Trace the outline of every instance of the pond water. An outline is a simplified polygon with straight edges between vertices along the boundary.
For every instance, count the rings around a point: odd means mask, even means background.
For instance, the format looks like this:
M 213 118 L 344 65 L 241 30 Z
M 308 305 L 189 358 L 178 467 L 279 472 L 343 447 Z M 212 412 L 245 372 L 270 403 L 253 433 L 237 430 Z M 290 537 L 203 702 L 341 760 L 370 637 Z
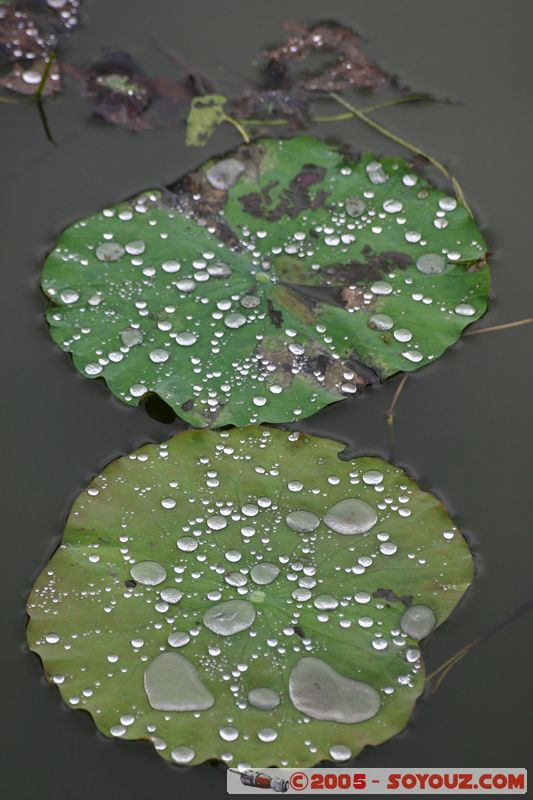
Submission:
M 185 148 L 183 127 L 158 128 L 138 134 L 89 120 L 89 107 L 71 87 L 45 107 L 56 146 L 47 142 L 34 105 L 0 106 L 2 211 L 4 492 L 2 594 L 3 727 L 9 741 L 2 770 L 9 798 L 68 797 L 123 800 L 158 793 L 204 791 L 215 797 L 225 797 L 224 767 L 205 765 L 180 771 L 164 764 L 146 744 L 106 740 L 97 733 L 89 716 L 69 711 L 43 679 L 40 662 L 25 647 L 25 600 L 31 585 L 56 546 L 72 499 L 106 463 L 148 441 L 161 441 L 186 426 L 176 420 L 168 425 L 115 400 L 100 381 L 85 381 L 50 339 L 43 317 L 45 302 L 38 285 L 43 258 L 65 225 L 150 186 L 170 184 L 184 172 L 238 144 L 233 128 L 219 129 L 205 149 Z M 363 32 L 377 61 L 414 89 L 461 99 L 465 104 L 400 107 L 381 112 L 380 120 L 447 163 L 460 181 L 492 250 L 492 305 L 479 327 L 530 317 L 533 275 L 530 265 L 530 112 L 526 106 L 531 5 L 515 0 L 511 15 L 502 3 L 475 0 L 428 4 L 421 0 L 399 3 L 340 0 L 326 4 L 314 0 L 268 3 L 156 0 L 148 2 L 86 0 L 81 26 L 62 50 L 64 60 L 79 64 L 90 61 L 104 45 L 127 49 L 151 75 L 175 76 L 176 65 L 154 47 L 154 39 L 179 53 L 185 62 L 212 78 L 223 93 L 237 92 L 254 73 L 251 63 L 264 45 L 281 40 L 284 19 L 336 18 Z M 482 636 L 531 597 L 531 371 L 529 367 L 533 325 L 464 339 L 434 364 L 409 377 L 396 411 L 394 460 L 444 501 L 475 553 L 477 575 L 471 590 L 450 618 L 422 647 L 429 672 L 471 640 Z M 531 766 L 531 721 L 525 710 L 530 694 L 532 650 L 531 617 L 526 614 L 479 645 L 449 675 L 435 696 L 422 698 L 406 731 L 378 748 L 367 748 L 356 761 L 359 766 Z M 391 458 L 385 415 L 399 381 L 395 379 L 291 427 L 343 441 L 350 455 L 373 454 Z M 314 127 L 313 133 L 348 143 L 352 149 L 404 155 L 402 151 L 354 121 Z

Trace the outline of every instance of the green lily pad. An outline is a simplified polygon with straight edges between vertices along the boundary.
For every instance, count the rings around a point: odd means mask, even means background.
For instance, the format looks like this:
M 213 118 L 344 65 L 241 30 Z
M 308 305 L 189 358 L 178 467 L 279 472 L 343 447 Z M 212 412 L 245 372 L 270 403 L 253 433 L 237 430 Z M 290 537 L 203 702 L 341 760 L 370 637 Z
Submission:
M 196 426 L 242 425 L 260 421 L 281 422 L 307 417 L 324 406 L 398 372 L 415 370 L 441 355 L 486 308 L 489 286 L 485 243 L 467 209 L 417 176 L 402 160 L 364 155 L 357 161 L 315 138 L 299 137 L 286 140 L 259 140 L 186 176 L 169 191 L 153 190 L 68 227 L 45 263 L 42 286 L 51 303 L 47 316 L 52 336 L 62 349 L 71 352 L 78 371 L 90 378 L 103 377 L 112 393 L 132 406 L 151 393 L 158 395 L 183 419 Z
M 424 669 L 417 642 L 449 616 L 472 580 L 472 559 L 466 543 L 441 504 L 402 471 L 378 458 L 338 459 L 339 443 L 276 429 L 253 427 L 220 432 L 188 431 L 160 445 L 147 445 L 111 463 L 74 502 L 60 546 L 34 585 L 28 604 L 28 643 L 42 659 L 46 674 L 70 707 L 88 711 L 103 734 L 128 739 L 150 739 L 161 757 L 182 764 L 220 758 L 229 764 L 308 766 L 324 759 L 344 760 L 368 744 L 379 744 L 403 729 L 424 686 Z

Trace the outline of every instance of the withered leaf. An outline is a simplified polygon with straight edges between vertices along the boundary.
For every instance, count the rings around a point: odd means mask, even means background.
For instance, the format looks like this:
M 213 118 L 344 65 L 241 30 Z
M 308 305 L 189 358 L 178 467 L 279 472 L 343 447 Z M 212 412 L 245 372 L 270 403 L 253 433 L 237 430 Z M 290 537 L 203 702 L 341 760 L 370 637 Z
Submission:
M 308 91 L 321 92 L 342 91 L 352 86 L 361 89 L 370 89 L 393 84 L 394 80 L 361 50 L 362 38 L 350 28 L 334 21 L 322 21 L 303 23 L 286 23 L 285 28 L 289 34 L 287 40 L 281 45 L 268 49 L 265 54 L 268 60 L 266 71 L 271 78 L 277 79 L 280 86 L 296 85 Z M 306 71 L 294 77 L 291 75 L 290 68 L 293 62 L 305 60 L 316 53 L 330 53 L 337 57 L 332 62 L 328 62 L 322 70 L 317 72 Z

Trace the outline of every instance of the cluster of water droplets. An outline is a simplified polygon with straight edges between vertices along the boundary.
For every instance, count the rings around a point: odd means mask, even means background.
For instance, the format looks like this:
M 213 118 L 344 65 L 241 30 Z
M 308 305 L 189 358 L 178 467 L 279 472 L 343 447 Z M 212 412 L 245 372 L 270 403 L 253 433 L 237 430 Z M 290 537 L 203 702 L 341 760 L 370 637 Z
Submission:
M 209 728 L 218 725 L 219 757 L 230 764 L 243 763 L 247 741 L 273 746 L 289 727 L 311 757 L 321 749 L 320 731 L 311 724 L 324 721 L 355 725 L 385 713 L 397 694 L 415 691 L 420 681 L 420 652 L 416 644 L 437 624 L 430 598 L 420 602 L 395 596 L 396 574 L 409 574 L 415 596 L 428 571 L 443 568 L 435 553 L 457 540 L 453 527 L 433 534 L 411 515 L 416 489 L 400 470 L 375 460 L 342 464 L 333 452 L 325 458 L 319 444 L 298 434 L 258 429 L 254 432 L 206 434 L 204 446 L 163 444 L 131 453 L 120 472 L 103 473 L 80 498 L 71 516 L 74 526 L 92 518 L 92 508 L 111 509 L 102 536 L 74 543 L 80 587 L 64 592 L 53 560 L 29 606 L 30 614 L 39 612 L 50 625 L 37 643 L 45 661 L 58 657 L 65 669 L 52 677 L 69 703 L 109 720 L 109 694 L 115 686 L 120 712 L 105 732 L 120 737 L 150 736 L 157 750 L 178 763 L 188 763 L 203 751 L 202 715 L 208 714 Z M 349 736 L 330 743 L 330 757 L 341 760 L 350 756 Z M 77 612 L 91 604 L 91 620 L 76 628 Z M 177 717 L 189 713 L 189 723 L 171 728 Z M 58 551 L 57 560 L 72 546 L 66 541 Z M 305 462 L 305 476 L 290 472 Z M 183 462 L 194 451 L 194 463 Z M 283 746 L 276 758 L 283 763 Z
M 382 350 L 396 352 L 392 373 L 406 364 L 431 361 L 436 353 L 421 346 L 436 324 L 449 324 L 456 336 L 457 318 L 475 316 L 480 308 L 467 295 L 478 291 L 474 285 L 462 297 L 454 290 L 444 294 L 438 286 L 463 261 L 484 255 L 483 242 L 463 242 L 468 254 L 446 246 L 437 251 L 429 244 L 430 231 L 415 230 L 409 220 L 421 216 L 417 202 L 428 202 L 429 191 L 413 173 L 389 175 L 380 161 L 359 168 L 343 167 L 327 180 L 341 181 L 335 189 L 343 198 L 317 211 L 302 210 L 294 223 L 282 218 L 278 224 L 262 224 L 252 217 L 233 223 L 240 241 L 238 251 L 232 251 L 220 240 L 215 225 L 200 226 L 182 210 L 166 205 L 157 192 L 148 192 L 127 204 L 75 224 L 72 235 L 54 251 L 43 285 L 48 296 L 59 306 L 52 309 L 48 320 L 61 331 L 62 347 L 75 353 L 81 369 L 89 378 L 103 375 L 123 400 L 135 404 L 151 391 L 161 395 L 179 412 L 194 412 L 197 418 L 212 420 L 223 413 L 226 405 L 244 406 L 243 418 L 253 422 L 269 418 L 270 410 L 279 408 L 278 396 L 290 389 L 298 375 L 300 394 L 310 406 L 323 402 L 324 391 L 339 397 L 356 393 L 359 379 L 349 355 L 355 351 L 376 363 Z M 327 267 L 362 259 L 360 249 L 365 241 L 374 255 L 391 249 L 391 240 L 411 255 L 412 267 L 391 269 L 378 280 L 358 280 L 355 270 L 353 283 Z M 309 300 L 313 322 L 289 284 L 340 287 L 340 305 L 347 314 L 363 315 L 366 332 L 341 333 L 329 319 L 327 305 Z M 205 170 L 204 183 L 222 193 L 237 189 L 246 172 L 245 163 L 234 157 L 218 161 Z M 432 201 L 436 208 L 432 227 L 444 230 L 459 211 L 456 199 L 442 196 Z M 72 282 L 54 279 L 54 262 L 65 276 L 64 264 L 71 265 Z M 303 414 L 297 400 L 289 411 L 291 420 Z M 123 373 L 139 375 L 129 386 L 123 386 Z M 388 198 L 380 192 L 394 178 L 394 189 Z M 349 195 L 351 185 L 360 187 L 360 195 Z M 78 233 L 84 245 L 72 245 Z M 294 261 L 284 272 L 287 257 Z M 416 307 L 427 308 L 425 316 Z

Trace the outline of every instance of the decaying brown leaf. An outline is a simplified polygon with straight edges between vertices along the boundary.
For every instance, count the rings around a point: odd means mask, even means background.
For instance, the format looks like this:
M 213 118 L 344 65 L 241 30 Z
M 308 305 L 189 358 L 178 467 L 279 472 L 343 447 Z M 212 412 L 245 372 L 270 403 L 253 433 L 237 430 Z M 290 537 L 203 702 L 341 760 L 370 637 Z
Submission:
M 239 119 L 249 119 L 268 120 L 281 117 L 286 119 L 294 130 L 301 130 L 309 124 L 309 101 L 303 92 L 298 90 L 286 91 L 282 89 L 274 90 L 252 90 L 248 89 L 232 100 L 230 107 L 232 115 Z
M 7 5 L 0 5 L 0 65 L 12 65 L 11 73 L 0 77 L 0 85 L 19 93 L 26 95 L 33 95 L 41 80 L 47 59 L 70 34 L 78 22 L 79 7 L 81 0 L 51 0 L 39 3 L 28 0 Z M 50 69 L 46 83 L 40 94 L 49 96 L 60 90 L 60 68 L 55 60 Z
M 272 80 L 277 81 L 280 86 L 296 85 L 308 91 L 319 92 L 339 92 L 351 87 L 362 89 L 370 89 L 394 84 L 394 79 L 361 51 L 362 38 L 348 27 L 332 21 L 318 21 L 307 23 L 288 23 L 284 26 L 288 33 L 288 39 L 279 46 L 268 49 L 265 54 L 268 60 L 265 70 Z M 294 78 L 290 73 L 290 68 L 293 62 L 304 60 L 317 53 L 330 53 L 337 57 L 318 72 L 305 71 Z

